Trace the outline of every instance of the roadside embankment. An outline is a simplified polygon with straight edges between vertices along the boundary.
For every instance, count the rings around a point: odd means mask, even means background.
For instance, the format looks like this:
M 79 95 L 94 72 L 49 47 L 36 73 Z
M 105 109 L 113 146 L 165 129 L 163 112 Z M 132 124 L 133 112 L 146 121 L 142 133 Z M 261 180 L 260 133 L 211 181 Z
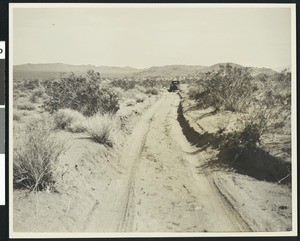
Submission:
M 290 175 L 291 163 L 278 157 L 272 155 L 264 149 L 255 148 L 253 152 L 246 151 L 243 153 L 232 154 L 222 146 L 227 137 L 239 130 L 238 120 L 242 114 L 229 112 L 217 113 L 210 109 L 199 109 L 195 102 L 186 99 L 181 95 L 181 102 L 178 108 L 178 120 L 187 139 L 191 144 L 199 148 L 198 157 L 205 157 L 205 162 L 204 164 L 199 161 L 199 173 L 207 173 L 219 192 L 225 199 L 241 216 L 253 231 L 290 231 L 292 228 L 292 210 L 291 179 Z M 222 128 L 222 134 L 219 132 Z

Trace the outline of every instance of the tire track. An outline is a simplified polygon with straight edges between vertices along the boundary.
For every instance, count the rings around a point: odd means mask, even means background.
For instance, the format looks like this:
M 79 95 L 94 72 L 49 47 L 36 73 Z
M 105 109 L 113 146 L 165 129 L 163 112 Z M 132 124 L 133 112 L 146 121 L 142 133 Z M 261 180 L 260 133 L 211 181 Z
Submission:
M 135 179 L 139 180 L 136 192 L 131 201 L 139 205 L 136 211 L 137 216 L 131 217 L 130 222 L 135 224 L 135 230 L 129 229 L 136 232 L 147 232 L 151 231 L 160 232 L 185 232 L 189 231 L 200 232 L 208 232 L 223 231 L 227 232 L 246 231 L 251 231 L 246 224 L 241 221 L 235 213 L 233 209 L 226 205 L 220 194 L 215 188 L 208 177 L 208 173 L 198 174 L 196 167 L 203 157 L 191 154 L 198 149 L 191 146 L 183 134 L 177 119 L 177 109 L 180 101 L 178 96 L 173 94 L 169 94 L 156 119 L 152 124 L 150 131 L 147 135 L 146 145 L 147 151 L 153 158 L 149 158 L 149 155 L 144 155 L 143 162 L 141 162 L 140 171 L 135 173 Z M 156 169 L 161 163 L 164 165 L 163 172 Z M 177 178 L 167 178 L 173 175 Z M 176 189 L 181 195 L 176 194 Z M 131 211 L 136 212 L 132 208 Z
M 134 219 L 135 205 L 134 203 L 135 199 L 135 187 L 136 175 L 139 165 L 140 161 L 139 157 L 143 150 L 151 122 L 153 121 L 153 117 L 160 108 L 166 99 L 166 95 L 163 95 L 161 99 L 150 109 L 142 116 L 141 120 L 135 129 L 132 135 L 132 143 L 128 153 L 122 158 L 124 162 L 131 163 L 132 167 L 130 171 L 129 178 L 127 186 L 126 197 L 123 215 L 117 229 L 120 232 L 128 232 L 132 231 L 133 223 Z

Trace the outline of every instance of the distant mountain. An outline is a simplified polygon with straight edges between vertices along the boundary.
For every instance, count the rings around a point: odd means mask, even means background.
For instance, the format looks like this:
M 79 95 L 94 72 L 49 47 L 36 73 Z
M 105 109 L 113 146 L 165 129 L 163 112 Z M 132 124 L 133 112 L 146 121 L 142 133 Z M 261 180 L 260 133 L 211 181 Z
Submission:
M 196 74 L 200 72 L 204 69 L 208 67 L 205 66 L 197 65 L 169 65 L 165 66 L 154 66 L 143 70 L 134 74 L 135 77 L 165 77 L 186 76 L 190 74 Z
M 55 78 L 59 76 L 62 71 L 68 73 L 73 72 L 76 74 L 85 74 L 89 70 L 93 70 L 99 72 L 104 77 L 122 77 L 125 75 L 130 75 L 141 70 L 135 69 L 136 68 L 126 67 L 115 67 L 105 66 L 83 65 L 74 65 L 59 63 L 53 63 L 49 64 L 31 64 L 15 65 L 13 70 L 14 72 L 14 78 L 19 78 L 23 76 L 23 78 L 33 78 L 42 79 L 46 77 L 49 78 Z
M 31 64 L 15 65 L 13 69 L 13 79 L 51 79 L 59 77 L 60 73 L 64 72 L 68 73 L 73 72 L 76 74 L 80 74 L 84 75 L 88 70 L 92 70 L 96 71 L 100 73 L 102 77 L 111 78 L 134 77 L 138 78 L 147 77 L 170 77 L 181 76 L 194 75 L 199 73 L 203 73 L 211 71 L 217 71 L 220 67 L 222 65 L 230 64 L 231 66 L 238 67 L 243 67 L 237 64 L 231 63 L 219 63 L 211 66 L 191 65 L 177 65 L 157 66 L 149 67 L 151 68 L 140 69 L 128 67 L 115 67 L 105 66 L 83 65 L 74 65 L 59 63 L 53 63 L 49 64 Z M 277 72 L 268 68 L 264 68 L 250 67 L 252 71 L 252 75 L 255 76 L 262 73 L 271 75 Z

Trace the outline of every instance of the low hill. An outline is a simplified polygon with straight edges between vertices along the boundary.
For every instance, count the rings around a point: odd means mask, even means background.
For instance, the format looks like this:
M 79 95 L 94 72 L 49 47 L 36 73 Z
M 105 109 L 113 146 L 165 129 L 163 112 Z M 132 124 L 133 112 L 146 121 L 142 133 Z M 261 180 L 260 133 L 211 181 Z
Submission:
M 60 73 L 64 72 L 68 73 L 73 72 L 76 74 L 85 74 L 88 70 L 92 70 L 96 71 L 100 73 L 102 77 L 111 78 L 134 77 L 138 78 L 149 77 L 166 77 L 194 75 L 211 71 L 217 71 L 221 65 L 229 64 L 236 67 L 241 66 L 237 64 L 231 63 L 221 63 L 210 66 L 192 65 L 177 65 L 157 66 L 149 67 L 151 68 L 140 69 L 128 67 L 115 67 L 105 66 L 83 65 L 74 65 L 58 63 L 54 63 L 50 64 L 31 64 L 15 65 L 13 69 L 13 79 L 51 79 L 59 77 Z M 268 68 L 264 68 L 250 67 L 252 71 L 253 76 L 263 73 L 269 75 L 276 73 L 276 71 Z
M 169 65 L 165 66 L 154 66 L 143 70 L 134 74 L 135 77 L 165 77 L 186 76 L 190 74 L 196 74 L 200 72 L 204 69 L 208 67 L 205 66 L 197 65 Z
M 84 65 L 74 65 L 59 63 L 53 63 L 49 64 L 32 64 L 14 65 L 14 79 L 27 78 L 31 79 L 34 78 L 38 79 L 51 78 L 57 78 L 62 71 L 68 73 L 73 72 L 76 74 L 85 74 L 89 70 L 93 70 L 99 72 L 104 77 L 113 78 L 117 77 L 121 77 L 132 74 L 141 70 L 129 67 L 114 67 L 106 66 Z

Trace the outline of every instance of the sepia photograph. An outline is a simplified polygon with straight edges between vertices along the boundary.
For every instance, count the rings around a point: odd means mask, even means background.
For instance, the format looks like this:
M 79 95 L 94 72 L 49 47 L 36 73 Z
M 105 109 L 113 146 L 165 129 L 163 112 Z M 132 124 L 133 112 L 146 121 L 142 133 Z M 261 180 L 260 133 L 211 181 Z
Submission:
M 296 4 L 288 4 L 99 4 L 9 3 L 9 134 L 10 167 L 9 179 L 10 197 L 9 214 L 10 236 L 15 238 L 26 237 L 163 237 L 288 236 L 297 235 L 296 56 Z

